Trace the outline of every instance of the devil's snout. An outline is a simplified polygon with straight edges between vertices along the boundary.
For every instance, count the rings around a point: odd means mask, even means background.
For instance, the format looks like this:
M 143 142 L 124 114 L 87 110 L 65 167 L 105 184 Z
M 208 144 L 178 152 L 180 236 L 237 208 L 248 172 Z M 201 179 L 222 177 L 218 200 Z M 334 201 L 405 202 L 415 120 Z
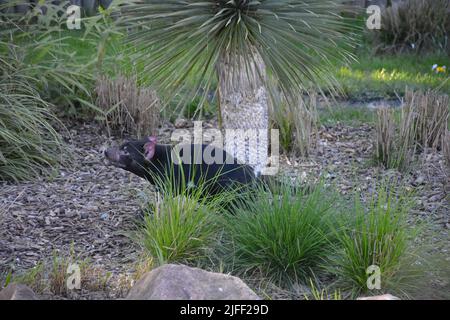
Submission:
M 111 161 L 116 162 L 120 161 L 120 153 L 118 149 L 116 148 L 109 148 L 104 151 L 104 154 L 107 159 Z

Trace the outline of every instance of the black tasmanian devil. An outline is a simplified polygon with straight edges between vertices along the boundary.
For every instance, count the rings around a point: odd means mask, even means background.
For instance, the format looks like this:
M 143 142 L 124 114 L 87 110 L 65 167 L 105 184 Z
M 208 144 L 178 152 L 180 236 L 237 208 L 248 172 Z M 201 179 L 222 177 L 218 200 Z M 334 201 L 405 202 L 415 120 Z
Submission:
M 238 163 L 238 161 L 224 150 L 212 145 L 200 145 L 190 144 L 173 147 L 172 145 L 158 144 L 156 137 L 152 136 L 141 140 L 127 142 L 119 147 L 113 147 L 105 150 L 105 156 L 111 164 L 144 178 L 154 185 L 159 181 L 166 181 L 172 173 L 174 185 L 179 186 L 183 181 L 186 185 L 191 184 L 197 185 L 201 179 L 209 194 L 214 194 L 235 186 L 249 185 L 256 180 L 253 168 L 247 165 Z

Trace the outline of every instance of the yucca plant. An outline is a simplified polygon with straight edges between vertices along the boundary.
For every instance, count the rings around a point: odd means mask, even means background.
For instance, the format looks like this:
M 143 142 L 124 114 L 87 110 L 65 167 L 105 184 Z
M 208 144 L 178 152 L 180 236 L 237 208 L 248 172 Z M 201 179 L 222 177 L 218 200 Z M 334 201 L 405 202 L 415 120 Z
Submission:
M 338 85 L 329 71 L 332 61 L 346 61 L 353 58 L 347 49 L 356 41 L 351 31 L 354 27 L 341 17 L 340 12 L 342 7 L 338 1 L 310 0 L 211 0 L 201 1 L 191 0 L 183 1 L 145 0 L 122 6 L 121 24 L 129 29 L 128 43 L 137 48 L 137 59 L 142 63 L 144 74 L 150 82 L 155 84 L 158 91 L 167 102 L 181 96 L 180 104 L 186 104 L 197 95 L 201 95 L 203 104 L 211 92 L 218 94 L 220 119 L 224 129 L 261 129 L 258 143 L 249 145 L 226 143 L 228 151 L 234 155 L 258 155 L 257 168 L 264 167 L 267 158 L 268 108 L 268 99 L 273 88 L 268 83 L 274 81 L 277 87 L 288 99 L 296 99 L 300 91 L 318 81 L 333 89 Z

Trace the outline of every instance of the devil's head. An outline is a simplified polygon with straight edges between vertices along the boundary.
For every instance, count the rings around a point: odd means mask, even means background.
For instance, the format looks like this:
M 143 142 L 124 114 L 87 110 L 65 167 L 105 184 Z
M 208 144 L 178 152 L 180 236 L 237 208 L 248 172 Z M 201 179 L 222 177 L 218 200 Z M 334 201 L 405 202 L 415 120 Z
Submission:
M 115 166 L 131 172 L 139 176 L 143 177 L 147 176 L 146 166 L 151 162 L 156 150 L 157 138 L 153 136 L 151 136 L 144 139 L 136 141 L 130 141 L 123 144 L 119 147 L 113 147 L 106 150 L 104 154 L 106 158 L 111 164 Z

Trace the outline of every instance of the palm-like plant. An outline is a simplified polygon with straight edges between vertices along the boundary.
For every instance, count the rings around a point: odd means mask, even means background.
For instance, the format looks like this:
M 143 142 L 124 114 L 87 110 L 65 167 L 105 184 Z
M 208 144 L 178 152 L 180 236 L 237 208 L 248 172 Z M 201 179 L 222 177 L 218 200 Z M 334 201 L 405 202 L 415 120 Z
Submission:
M 336 82 L 327 71 L 333 60 L 347 60 L 353 57 L 347 49 L 353 39 L 351 31 L 353 27 L 340 15 L 342 8 L 338 1 L 312 0 L 140 0 L 122 7 L 122 23 L 128 27 L 129 41 L 136 49 L 138 61 L 142 63 L 146 78 L 154 84 L 169 102 L 179 96 L 181 104 L 199 94 L 205 102 L 211 92 L 219 93 L 220 116 L 224 129 L 263 129 L 264 133 L 258 141 L 263 150 L 267 148 L 268 104 L 273 83 L 289 99 L 295 101 L 302 90 L 318 82 L 331 89 L 336 88 Z M 259 163 L 263 165 L 266 159 L 263 154 Z M 228 150 L 235 154 L 237 150 Z

